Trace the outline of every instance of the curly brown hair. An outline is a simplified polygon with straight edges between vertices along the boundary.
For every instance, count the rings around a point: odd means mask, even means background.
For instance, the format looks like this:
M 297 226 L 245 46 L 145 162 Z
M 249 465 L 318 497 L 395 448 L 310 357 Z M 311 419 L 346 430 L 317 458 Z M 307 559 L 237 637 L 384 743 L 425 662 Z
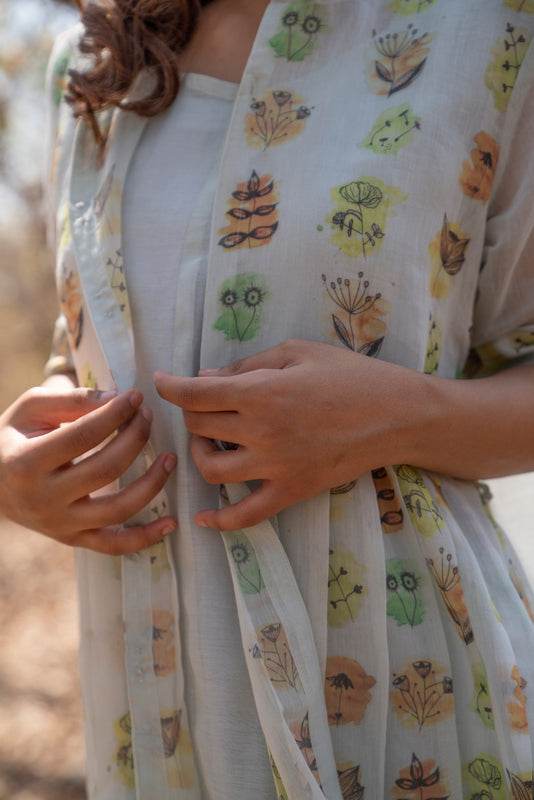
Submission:
M 97 111 L 114 106 L 145 116 L 153 116 L 163 111 L 173 102 L 179 89 L 180 79 L 176 57 L 189 42 L 195 29 L 201 7 L 206 5 L 212 0 L 75 0 L 84 28 L 80 44 L 81 52 L 92 57 L 90 68 L 86 71 L 70 70 L 66 99 L 73 107 L 75 115 L 87 119 L 98 143 L 103 143 L 96 116 Z M 136 78 L 147 67 L 156 77 L 151 93 L 141 99 L 131 100 L 125 99 Z

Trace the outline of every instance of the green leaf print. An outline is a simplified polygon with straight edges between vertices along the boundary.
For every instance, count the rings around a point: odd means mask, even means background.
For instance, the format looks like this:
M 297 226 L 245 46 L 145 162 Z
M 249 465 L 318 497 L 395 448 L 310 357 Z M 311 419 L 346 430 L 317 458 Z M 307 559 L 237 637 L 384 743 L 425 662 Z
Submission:
M 463 765 L 462 772 L 463 781 L 469 792 L 464 796 L 470 800 L 478 800 L 481 798 L 488 798 L 488 800 L 506 800 L 507 795 L 502 766 L 496 759 L 486 754 L 480 754 L 478 757 Z
M 398 188 L 386 185 L 377 178 L 363 177 L 345 184 L 335 187 L 331 190 L 331 198 L 334 205 L 333 212 L 326 217 L 326 221 L 334 232 L 329 240 L 347 255 L 354 258 L 361 256 L 365 257 L 382 246 L 385 235 L 386 219 L 392 212 L 392 206 L 405 200 L 407 195 Z
M 221 285 L 218 296 L 218 301 L 223 310 L 213 326 L 215 330 L 223 331 L 226 335 L 226 340 L 236 339 L 242 342 L 252 339 L 258 331 L 261 323 L 262 307 L 268 296 L 267 286 L 263 278 L 252 273 L 243 273 L 243 274 L 230 278 Z
M 58 57 L 53 67 L 54 102 L 58 107 L 60 104 L 67 86 L 66 75 L 70 57 L 69 53 L 64 53 Z
M 415 131 L 420 130 L 420 118 L 414 114 L 409 104 L 405 103 L 387 110 L 379 116 L 367 137 L 361 145 L 375 152 L 394 155 L 413 139 Z
M 359 613 L 363 597 L 368 592 L 363 580 L 366 568 L 359 564 L 351 553 L 334 549 L 330 549 L 328 589 L 328 624 L 333 627 L 339 628 L 356 619 Z
M 438 371 L 441 351 L 442 334 L 440 325 L 432 313 L 430 316 L 430 320 L 428 337 L 427 342 L 427 348 L 424 369 L 424 374 L 436 375 Z
M 239 585 L 245 594 L 258 594 L 264 586 L 264 584 L 261 573 L 254 550 L 250 541 L 245 534 L 234 534 L 231 539 L 228 539 L 226 544 L 228 552 L 232 559 L 233 565 Z
M 494 729 L 494 724 L 493 711 L 491 697 L 489 693 L 487 678 L 482 664 L 479 663 L 473 666 L 473 673 L 474 687 L 472 704 L 472 708 L 486 728 Z
M 524 30 L 507 23 L 504 36 L 497 41 L 493 49 L 493 58 L 485 72 L 485 85 L 493 93 L 495 106 L 499 111 L 504 111 L 508 104 L 520 68 L 528 48 L 531 38 Z
M 314 2 L 294 2 L 287 6 L 281 18 L 279 31 L 268 41 L 278 58 L 285 58 L 289 61 L 299 62 L 305 60 L 312 52 L 315 46 L 318 35 L 324 27 L 324 13 L 318 10 L 318 5 Z
M 399 15 L 407 16 L 412 14 L 421 12 L 435 4 L 439 0 L 393 0 L 388 7 L 390 10 Z
M 422 623 L 425 613 L 425 609 L 423 604 L 421 587 L 424 581 L 419 573 L 410 561 L 398 559 L 389 559 L 386 564 L 387 610 L 387 615 L 395 619 L 398 626 L 407 625 L 413 627 Z

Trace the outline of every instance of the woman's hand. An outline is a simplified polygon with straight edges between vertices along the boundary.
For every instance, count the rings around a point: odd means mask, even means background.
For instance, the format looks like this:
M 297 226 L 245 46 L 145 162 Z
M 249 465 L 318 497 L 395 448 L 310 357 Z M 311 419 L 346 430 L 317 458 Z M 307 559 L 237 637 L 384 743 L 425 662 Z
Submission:
M 156 388 L 162 397 L 183 409 L 185 424 L 193 434 L 191 446 L 193 458 L 204 479 L 213 484 L 261 479 L 261 486 L 240 502 L 220 510 L 205 510 L 196 515 L 196 524 L 227 530 L 251 526 L 289 505 L 356 478 L 370 469 L 395 462 L 396 456 L 407 450 L 406 444 L 413 429 L 409 408 L 411 393 L 422 376 L 411 370 L 382 362 L 333 346 L 305 341 L 292 340 L 218 370 L 202 370 L 198 378 L 175 377 L 159 372 L 154 377 Z M 220 450 L 212 440 L 238 444 L 238 449 Z
M 142 394 L 134 389 L 118 396 L 80 388 L 37 388 L 28 390 L 0 416 L 0 511 L 16 522 L 64 543 L 114 555 L 133 552 L 153 544 L 176 527 L 175 519 L 165 517 L 144 526 L 120 527 L 130 518 L 148 504 L 163 487 L 176 462 L 173 453 L 162 453 L 143 476 L 116 493 L 95 497 L 88 496 L 119 478 L 132 463 L 147 441 L 151 424 L 151 411 L 141 408 Z

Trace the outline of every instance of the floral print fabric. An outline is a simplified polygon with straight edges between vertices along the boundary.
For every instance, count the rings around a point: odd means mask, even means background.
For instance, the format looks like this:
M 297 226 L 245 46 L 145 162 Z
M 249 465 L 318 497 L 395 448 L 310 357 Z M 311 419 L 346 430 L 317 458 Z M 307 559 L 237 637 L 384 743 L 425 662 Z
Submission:
M 220 537 L 229 569 L 207 586 L 188 565 L 202 565 L 212 575 L 209 547 L 191 521 L 208 492 L 187 465 L 187 437 L 177 422 L 175 434 L 183 465 L 175 492 L 181 531 L 173 541 L 120 563 L 101 557 L 80 555 L 83 683 L 88 709 L 90 798 L 289 798 L 432 800 L 439 798 L 526 798 L 532 794 L 534 616 L 532 597 L 515 556 L 493 518 L 483 488 L 402 465 L 388 465 L 279 514 L 278 520 Z M 473 378 L 534 359 L 534 277 L 529 255 L 533 171 L 527 136 L 533 121 L 533 9 L 530 2 L 442 0 L 274 2 L 267 9 L 236 100 L 214 196 L 201 340 L 177 346 L 176 371 L 230 362 L 293 336 L 321 341 L 447 378 Z M 106 151 L 98 154 L 84 129 L 73 135 L 67 112 L 61 107 L 55 163 L 59 294 L 78 373 L 87 384 L 128 388 L 136 379 L 120 228 L 120 198 L 131 157 L 145 122 L 118 113 L 110 120 Z M 247 669 L 253 694 L 210 673 L 193 647 L 192 629 L 208 629 L 210 614 L 223 625 L 217 640 L 221 662 L 233 663 L 240 682 Z M 253 744 L 237 764 L 231 733 L 202 742 L 196 718 L 209 713 L 217 733 L 244 727 Z M 195 204 L 180 267 L 184 276 L 198 257 L 198 233 L 206 214 Z M 178 292 L 176 331 L 187 331 L 187 286 Z M 242 496 L 247 486 L 224 486 L 220 502 Z M 169 499 L 162 495 L 147 514 L 159 513 Z M 74 152 L 69 197 L 66 163 Z M 227 602 L 231 576 L 236 608 Z M 57 90 L 62 75 L 51 69 Z

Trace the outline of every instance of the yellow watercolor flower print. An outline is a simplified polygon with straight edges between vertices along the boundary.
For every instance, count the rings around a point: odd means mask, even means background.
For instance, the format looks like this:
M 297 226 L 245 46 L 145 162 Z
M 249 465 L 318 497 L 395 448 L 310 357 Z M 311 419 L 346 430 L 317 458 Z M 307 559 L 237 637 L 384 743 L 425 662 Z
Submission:
M 282 781 L 280 774 L 273 757 L 269 750 L 269 756 L 272 774 L 275 785 L 277 796 L 277 800 L 289 800 L 289 797 Z
M 351 258 L 364 257 L 380 249 L 385 237 L 386 220 L 391 213 L 394 205 L 405 200 L 407 195 L 398 188 L 386 185 L 375 177 L 361 177 L 348 183 L 334 187 L 331 191 L 331 199 L 334 205 L 333 211 L 325 218 L 333 232 L 330 238 L 331 243 Z
M 526 681 L 520 676 L 518 666 L 514 665 L 511 675 L 511 679 L 515 684 L 513 691 L 514 699 L 507 704 L 508 718 L 509 724 L 511 728 L 522 733 L 528 733 L 529 729 L 526 708 L 526 699 L 523 691 L 526 685 Z
M 367 674 L 361 665 L 356 661 L 343 656 L 328 657 L 326 665 L 325 692 L 325 699 L 329 723 L 332 727 L 352 723 L 359 725 L 362 721 L 367 707 L 373 696 L 370 691 L 376 682 L 375 678 Z
M 534 776 L 532 772 L 526 772 L 520 775 L 514 774 L 510 770 L 506 769 L 507 776 L 510 783 L 511 791 L 511 800 L 531 800 L 533 788 L 533 780 Z
M 424 369 L 424 374 L 436 375 L 438 372 L 442 343 L 442 333 L 440 324 L 431 312 L 430 318 Z
M 246 182 L 238 183 L 229 200 L 226 214 L 230 219 L 229 224 L 218 231 L 220 237 L 218 244 L 226 250 L 231 250 L 246 247 L 252 248 L 269 244 L 278 227 L 278 195 L 275 189 L 275 183 L 270 175 L 259 176 L 254 170 Z
M 390 10 L 399 15 L 408 16 L 415 13 L 419 13 L 434 5 L 439 0 L 393 0 L 388 7 Z
M 282 144 L 295 138 L 302 133 L 311 114 L 313 109 L 306 105 L 305 100 L 297 94 L 288 90 L 279 89 L 269 91 L 260 98 L 254 98 L 250 108 L 250 112 L 245 119 L 245 131 L 249 145 L 254 148 L 264 150 L 270 147 Z
M 445 525 L 445 520 L 418 470 L 411 465 L 398 465 L 395 469 L 400 489 L 403 495 L 403 500 L 413 525 L 420 534 L 426 537 L 431 537 L 442 530 Z
M 459 180 L 461 187 L 465 194 L 484 203 L 488 201 L 499 156 L 499 146 L 493 137 L 483 131 L 481 131 L 475 135 L 474 140 L 476 147 L 471 150 L 471 162 L 464 160 Z
M 472 797 L 472 793 L 478 794 L 480 798 L 490 797 L 494 800 L 506 800 L 507 794 L 502 765 L 498 760 L 484 752 L 472 760 L 464 764 L 462 768 L 462 776 L 465 786 L 468 790 L 467 797 Z
M 431 260 L 430 281 L 430 292 L 433 297 L 442 298 L 447 297 L 453 278 L 461 269 L 466 257 L 466 251 L 471 240 L 461 228 L 458 223 L 450 223 L 445 213 L 442 226 L 435 238 L 430 244 L 428 248 Z
M 422 34 L 410 23 L 404 31 L 379 35 L 373 30 L 374 57 L 371 61 L 368 74 L 368 79 L 371 90 L 376 94 L 390 96 L 411 85 L 422 72 L 430 50 L 429 46 L 433 38 L 433 34 L 426 32 Z
M 153 612 L 153 642 L 152 646 L 153 652 L 154 669 L 155 673 L 158 677 L 162 677 L 172 673 L 175 669 L 174 626 L 175 623 L 173 615 L 168 611 L 155 609 Z
M 90 388 L 95 390 L 98 389 L 97 381 L 95 376 L 89 363 L 87 361 L 81 369 L 80 380 L 80 385 L 84 387 Z
M 364 278 L 364 274 L 361 270 L 354 278 L 337 276 L 335 280 L 328 280 L 325 274 L 321 276 L 326 294 L 337 308 L 331 315 L 332 329 L 331 333 L 347 348 L 371 357 L 378 355 L 382 345 L 387 327 L 384 317 L 390 312 L 390 304 L 383 298 L 381 292 L 370 292 L 370 282 Z
M 494 721 L 492 701 L 489 691 L 487 678 L 483 664 L 479 663 L 473 666 L 473 679 L 474 683 L 473 698 L 471 707 L 486 728 L 494 729 Z
M 415 753 L 412 753 L 411 763 L 399 771 L 399 775 L 392 790 L 392 800 L 438 800 L 444 800 L 449 797 L 448 787 L 440 768 L 433 759 L 426 759 L 420 760 Z
M 420 730 L 425 726 L 431 726 L 450 716 L 454 711 L 453 683 L 449 669 L 428 658 L 421 658 L 406 664 L 400 671 L 393 674 L 391 698 L 392 708 L 402 726 L 408 728 L 416 728 Z
M 365 577 L 366 567 L 360 564 L 351 553 L 335 548 L 329 549 L 328 598 L 328 624 L 332 627 L 342 627 L 356 619 L 360 611 L 362 601 L 367 593 L 367 587 L 364 581 Z
M 534 0 L 504 0 L 503 5 L 516 11 L 530 14 L 534 14 Z
M 502 112 L 506 109 L 516 82 L 518 73 L 528 48 L 531 38 L 526 31 L 507 23 L 504 36 L 498 39 L 492 51 L 494 57 L 485 72 L 485 85 L 492 92 L 496 109 Z

